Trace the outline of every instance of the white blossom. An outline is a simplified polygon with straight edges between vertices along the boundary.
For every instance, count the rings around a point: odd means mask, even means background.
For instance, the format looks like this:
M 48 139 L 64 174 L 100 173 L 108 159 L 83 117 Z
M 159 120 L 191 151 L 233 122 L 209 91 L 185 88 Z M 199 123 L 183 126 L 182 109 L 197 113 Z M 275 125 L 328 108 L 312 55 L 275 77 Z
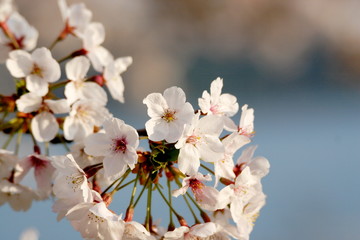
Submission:
M 34 92 L 41 96 L 45 96 L 48 92 L 48 84 L 57 81 L 60 77 L 60 67 L 56 60 L 52 57 L 51 53 L 48 49 L 43 47 L 37 49 L 31 54 L 23 50 L 15 50 L 9 53 L 10 58 L 6 61 L 6 65 L 12 76 L 16 78 L 26 78 L 26 87 L 30 92 Z
M 7 202 L 11 207 L 13 210 L 18 211 L 27 211 L 31 206 L 33 200 L 37 198 L 36 194 L 29 188 L 20 184 L 11 182 L 10 181 L 6 179 L 2 179 L 1 181 L 0 179 L 0 206 Z
M 219 136 L 223 129 L 223 121 L 218 116 L 209 115 L 199 119 L 199 114 L 196 114 L 193 119 L 191 124 L 187 125 L 186 126 L 179 141 L 176 143 L 175 147 L 180 150 L 179 154 L 178 159 L 179 170 L 185 174 L 192 175 L 196 174 L 200 165 L 200 159 L 201 159 L 207 162 L 213 162 L 217 161 L 221 159 L 224 153 L 224 147 L 220 140 L 219 141 Z
M 29 51 L 33 50 L 36 46 L 38 37 L 38 31 L 26 21 L 26 19 L 17 12 L 13 12 L 7 20 L 6 23 L 9 30 L 13 35 L 16 41 L 19 46 L 19 48 L 24 50 Z M 12 44 L 11 40 L 0 30 L 0 63 L 4 63 L 8 57 L 10 52 L 15 49 Z
M 147 114 L 152 118 L 146 122 L 145 126 L 150 140 L 156 141 L 165 140 L 170 143 L 176 142 L 180 137 L 184 129 L 185 125 L 190 123 L 194 115 L 194 110 L 190 103 L 186 102 L 186 98 L 185 94 L 181 88 L 176 87 L 172 87 L 165 90 L 163 96 L 159 93 L 153 93 L 148 95 L 142 102 L 148 106 Z
M 66 84 L 64 93 L 70 105 L 79 99 L 86 99 L 98 102 L 101 105 L 105 106 L 107 102 L 107 96 L 105 90 L 96 83 L 94 82 L 86 81 L 86 75 L 90 67 L 90 62 L 86 57 L 82 56 L 78 56 L 71 60 L 66 64 L 66 74 L 70 82 Z
M 83 139 L 87 136 L 93 132 L 95 126 L 101 126 L 104 121 L 111 116 L 108 110 L 103 106 L 96 102 L 88 100 L 79 100 L 72 105 L 71 110 L 69 116 L 65 118 L 64 125 L 64 137 L 68 140 L 75 140 L 77 141 Z

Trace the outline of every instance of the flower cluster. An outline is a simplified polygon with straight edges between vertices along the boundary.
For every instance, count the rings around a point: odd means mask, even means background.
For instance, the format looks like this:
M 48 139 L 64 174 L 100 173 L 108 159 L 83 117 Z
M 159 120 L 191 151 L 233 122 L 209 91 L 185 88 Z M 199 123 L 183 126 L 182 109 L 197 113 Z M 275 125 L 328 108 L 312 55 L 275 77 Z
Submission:
M 179 87 L 170 87 L 162 93 L 152 93 L 143 99 L 149 118 L 144 129 L 136 129 L 122 120 L 112 116 L 106 106 L 108 99 L 104 84 L 115 101 L 124 102 L 124 85 L 121 75 L 132 63 L 132 57 L 115 58 L 102 44 L 106 35 L 102 23 L 92 22 L 92 13 L 81 3 L 68 6 L 64 0 L 58 1 L 64 23 L 64 27 L 51 46 L 36 48 L 38 33 L 15 9 L 10 0 L 2 0 L 0 4 L 0 51 L 7 68 L 16 81 L 16 93 L 10 96 L 0 96 L 0 110 L 3 115 L 0 124 L 1 132 L 8 137 L 0 151 L 0 205 L 7 203 L 17 212 L 29 209 L 33 200 L 42 200 L 54 195 L 56 199 L 52 210 L 58 214 L 58 220 L 66 218 L 84 239 L 163 239 L 167 240 L 186 239 L 248 239 L 260 210 L 265 205 L 265 195 L 262 191 L 261 179 L 269 173 L 269 161 L 264 157 L 254 157 L 255 146 L 251 146 L 244 149 L 236 162 L 235 157 L 239 149 L 250 143 L 254 133 L 254 110 L 243 105 L 239 125 L 231 119 L 240 110 L 236 96 L 222 92 L 223 80 L 219 77 L 211 83 L 210 92 L 204 91 L 198 102 L 198 108 L 187 102 L 185 92 Z M 53 57 L 51 50 L 70 34 L 79 39 L 83 47 L 58 60 Z M 164 217 L 154 215 L 152 198 L 156 194 L 162 198 L 163 204 L 168 207 L 169 223 L 166 229 L 153 221 L 153 217 Z M 123 213 L 116 213 L 111 207 L 114 194 L 129 186 L 133 186 L 129 202 Z M 22 158 L 18 157 L 22 134 L 29 134 L 33 140 L 33 152 Z M 181 215 L 179 209 L 172 200 L 181 196 L 188 208 L 192 221 Z M 60 156 L 50 156 L 49 151 L 50 144 L 64 144 L 67 153 Z M 36 189 L 25 186 L 22 180 L 33 168 Z M 146 209 L 143 215 L 136 206 L 144 198 L 146 202 Z M 15 135 L 17 139 L 14 151 L 7 150 Z M 146 149 L 139 149 L 140 140 L 149 144 Z M 91 67 L 98 73 L 92 76 L 87 75 Z M 58 97 L 58 88 L 63 88 L 63 98 Z M 66 76 L 61 76 L 62 64 L 65 69 Z

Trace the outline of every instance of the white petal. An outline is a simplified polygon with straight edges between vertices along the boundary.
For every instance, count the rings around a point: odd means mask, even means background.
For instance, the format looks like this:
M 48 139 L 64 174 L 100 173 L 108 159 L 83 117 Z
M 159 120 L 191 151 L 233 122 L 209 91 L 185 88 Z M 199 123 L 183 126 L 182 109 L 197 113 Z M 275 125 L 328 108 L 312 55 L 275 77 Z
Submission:
M 36 111 L 41 107 L 42 101 L 42 97 L 37 95 L 36 93 L 30 93 L 32 92 L 22 95 L 17 101 L 16 99 L 16 104 L 18 109 L 20 112 L 29 113 Z
M 6 61 L 6 65 L 12 76 L 18 78 L 24 77 L 30 74 L 32 70 L 33 66 L 33 62 L 31 56 L 28 52 L 21 50 L 15 50 L 11 52 L 10 52 L 9 56 L 10 58 Z
M 43 47 L 35 50 L 31 55 L 33 60 L 41 70 L 43 80 L 49 82 L 54 82 L 58 80 L 60 78 L 61 72 L 59 63 L 53 58 L 51 53 L 49 49 Z
M 62 99 L 56 100 L 47 99 L 44 101 L 46 104 L 54 114 L 60 114 L 67 113 L 71 110 L 70 109 L 69 105 L 66 99 Z
M 110 154 L 108 153 L 112 150 L 111 147 L 112 142 L 105 133 L 96 133 L 90 135 L 86 137 L 84 142 L 85 146 L 84 151 L 88 154 L 94 156 L 105 156 Z
M 126 71 L 129 66 L 133 63 L 133 58 L 129 56 L 127 57 L 117 58 L 115 61 L 115 66 L 118 74 L 120 74 L 125 71 Z
M 56 135 L 58 133 L 59 127 L 55 117 L 50 113 L 48 112 L 43 112 L 39 114 L 38 114 L 32 119 L 31 124 L 31 129 L 34 136 L 37 141 L 42 142 L 47 142 L 53 139 Z
M 90 67 L 90 61 L 84 56 L 80 56 L 76 57 L 67 63 L 65 67 L 66 71 L 67 78 L 70 80 L 75 81 L 83 81 Z
M 160 141 L 164 139 L 167 135 L 169 131 L 169 124 L 164 121 L 165 120 L 159 119 L 157 120 L 151 119 L 147 121 L 145 125 L 148 136 L 150 140 L 155 141 Z
M 178 159 L 178 164 L 179 170 L 185 174 L 191 175 L 195 175 L 197 173 L 198 169 L 200 166 L 199 156 L 199 152 L 197 148 L 191 144 L 185 144 L 183 148 L 180 149 L 180 151 Z
M 36 75 L 28 75 L 26 78 L 26 88 L 31 92 L 33 92 L 39 95 L 40 96 L 45 96 L 48 92 L 48 82 L 46 81 L 42 78 Z
M 177 87 L 174 86 L 165 90 L 163 96 L 166 101 L 169 108 L 172 109 L 180 110 L 183 106 L 185 104 L 186 98 L 184 91 L 181 88 Z
M 147 112 L 148 114 L 151 118 L 156 117 L 162 117 L 163 113 L 164 115 L 164 110 L 168 108 L 168 106 L 164 97 L 159 93 L 150 93 L 143 101 L 143 103 L 147 105 L 148 109 Z

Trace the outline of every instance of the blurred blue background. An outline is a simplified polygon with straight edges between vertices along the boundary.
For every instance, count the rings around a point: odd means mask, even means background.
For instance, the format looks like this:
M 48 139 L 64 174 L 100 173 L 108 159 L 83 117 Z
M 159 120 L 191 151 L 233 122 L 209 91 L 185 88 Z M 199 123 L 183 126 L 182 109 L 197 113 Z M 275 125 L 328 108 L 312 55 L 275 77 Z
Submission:
M 267 157 L 271 164 L 270 174 L 263 179 L 264 191 L 268 196 L 266 205 L 261 212 L 251 235 L 252 240 L 301 240 L 306 239 L 349 240 L 360 239 L 359 217 L 360 135 L 360 14 L 357 1 L 347 0 L 341 2 L 318 0 L 307 3 L 300 1 L 235 1 L 220 2 L 216 1 L 100 1 L 91 0 L 84 2 L 94 13 L 94 20 L 104 23 L 107 35 L 104 45 L 117 57 L 128 55 L 134 56 L 134 63 L 124 75 L 126 104 L 110 101 L 109 106 L 114 115 L 137 128 L 142 128 L 147 120 L 146 107 L 142 105 L 142 99 L 150 92 L 161 92 L 170 86 L 177 85 L 185 90 L 188 100 L 195 107 L 203 91 L 209 89 L 211 81 L 219 76 L 225 79 L 223 93 L 230 93 L 236 96 L 240 105 L 247 104 L 255 109 L 255 136 L 252 144 L 260 145 L 255 154 Z M 0 238 L 8 240 L 18 239 L 22 231 L 29 227 L 35 227 L 40 233 L 40 239 L 82 239 L 66 220 L 57 223 L 55 214 L 51 212 L 52 200 L 43 202 L 35 202 L 28 212 L 13 212 L 7 204 L 0 207 Z M 60 30 L 62 25 L 55 1 L 46 2 L 18 0 L 18 9 L 40 32 L 39 46 L 48 46 Z M 80 46 L 76 38 L 57 45 L 54 53 L 58 58 Z M 2 67 L 1 93 L 11 93 L 13 87 L 6 69 Z M 111 206 L 118 213 L 122 211 L 129 200 L 119 197 Z M 51 13 L 38 10 L 35 2 L 43 4 Z M 26 155 L 29 148 L 26 137 L 21 154 Z M 52 153 L 61 153 L 63 149 L 57 149 Z M 162 210 L 160 206 L 153 212 Z M 234 119 L 238 122 L 239 114 Z

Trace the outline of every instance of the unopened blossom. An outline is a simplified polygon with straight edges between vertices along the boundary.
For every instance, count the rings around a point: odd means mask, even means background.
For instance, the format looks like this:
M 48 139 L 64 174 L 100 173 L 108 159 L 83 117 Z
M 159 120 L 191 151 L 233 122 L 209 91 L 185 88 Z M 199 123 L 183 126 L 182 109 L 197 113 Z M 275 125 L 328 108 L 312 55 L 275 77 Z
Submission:
M 0 149 L 0 179 L 7 178 L 9 178 L 13 169 L 18 162 L 19 160 L 17 156 L 12 152 L 4 149 Z
M 0 22 L 2 22 L 6 21 L 9 16 L 15 11 L 12 0 L 1 0 L 0 3 Z
M 60 77 L 60 67 L 56 60 L 52 56 L 50 51 L 46 48 L 42 47 L 37 49 L 31 54 L 23 50 L 15 50 L 9 53 L 10 58 L 6 61 L 6 65 L 12 76 L 16 78 L 26 78 L 26 87 L 30 92 L 34 92 L 41 96 L 45 96 L 48 92 L 48 84 L 57 81 Z
M 29 113 L 41 110 L 31 121 L 31 130 L 33 135 L 37 141 L 42 142 L 47 142 L 53 139 L 57 134 L 59 129 L 59 125 L 54 115 L 55 114 L 60 114 L 69 112 L 70 109 L 68 104 L 65 99 L 53 100 L 47 99 L 45 100 L 40 96 L 35 93 L 31 92 L 22 95 L 16 102 L 17 107 L 20 112 Z
M 122 77 L 119 75 L 121 74 L 127 70 L 128 66 L 132 64 L 133 60 L 132 61 L 132 57 L 123 57 L 115 60 L 116 61 L 111 61 L 106 65 L 104 69 L 103 76 L 106 85 L 113 99 L 120 101 L 122 103 L 124 103 L 124 85 Z
M 94 131 L 94 126 L 100 127 L 105 120 L 111 116 L 108 110 L 102 105 L 96 102 L 89 100 L 79 100 L 71 106 L 71 110 L 69 116 L 65 118 L 64 124 L 63 129 L 64 127 L 64 137 L 68 140 L 79 140 L 83 139 Z
M 60 9 L 61 16 L 65 24 L 64 34 L 72 34 L 76 36 L 81 36 L 85 30 L 86 26 L 90 23 L 92 16 L 92 12 L 86 8 L 85 4 L 81 3 L 73 4 L 69 6 L 67 5 L 66 0 L 58 0 L 58 4 Z
M 30 170 L 32 168 L 34 168 L 34 174 L 37 186 L 37 193 L 41 199 L 45 198 L 49 196 L 52 190 L 52 182 L 55 169 L 51 163 L 51 160 L 46 156 L 41 155 L 37 154 L 33 154 L 26 157 L 19 162 L 19 166 L 21 170 L 20 174 L 17 178 L 21 181 Z
M 147 96 L 142 102 L 148 106 L 147 114 L 152 118 L 146 122 L 145 126 L 150 140 L 155 141 L 165 140 L 170 143 L 174 143 L 180 138 L 186 124 L 190 124 L 192 119 L 194 115 L 194 110 L 190 103 L 186 102 L 186 97 L 184 92 L 181 88 L 177 87 L 172 87 L 165 90 L 163 96 L 159 93 L 152 93 Z
M 113 62 L 113 57 L 111 53 L 105 48 L 101 45 L 105 39 L 105 31 L 104 27 L 101 23 L 93 22 L 87 25 L 82 36 L 83 44 L 83 48 L 85 51 L 87 56 L 90 60 L 94 69 L 99 72 L 102 72 L 105 66 L 107 66 L 112 60 Z
M 79 99 L 86 99 L 98 102 L 101 105 L 105 106 L 107 102 L 107 95 L 104 89 L 94 82 L 86 81 L 86 75 L 90 67 L 90 61 L 86 57 L 82 56 L 78 56 L 73 59 L 66 64 L 65 68 L 67 77 L 71 81 L 66 84 L 64 93 L 70 105 Z
M 200 119 L 199 118 L 199 114 L 196 114 L 193 118 L 191 124 L 186 125 L 181 137 L 177 143 L 176 143 L 175 147 L 180 150 L 178 158 L 178 162 L 179 170 L 185 174 L 192 175 L 196 174 L 200 165 L 200 159 L 201 159 L 207 162 L 214 162 L 218 161 L 223 157 L 224 151 L 224 147 L 220 140 L 219 141 L 219 136 L 223 129 L 223 122 L 220 117 L 211 115 L 206 116 Z
M 10 32 L 11 32 L 17 43 L 19 48 L 24 50 L 29 51 L 33 50 L 36 46 L 38 38 L 38 31 L 26 21 L 26 19 L 17 12 L 13 12 L 7 20 L 6 24 Z M 5 63 L 6 59 L 8 58 L 9 54 L 14 48 L 13 44 L 9 37 L 5 35 L 3 31 L 0 31 L 0 63 Z
M 207 186 L 202 182 L 205 181 L 211 181 L 211 176 L 209 175 L 203 175 L 199 173 L 198 173 L 194 176 L 187 177 L 183 179 L 182 186 L 180 189 L 176 190 L 173 191 L 172 195 L 176 197 L 180 195 L 184 195 L 189 187 L 190 188 L 191 188 L 197 202 L 203 209 L 211 211 L 215 211 L 217 208 L 217 204 L 219 195 L 219 191 L 213 187 Z
M 85 139 L 85 153 L 95 156 L 104 156 L 103 163 L 106 176 L 122 175 L 125 172 L 127 168 L 133 169 L 137 162 L 138 156 L 136 150 L 139 144 L 139 137 L 137 131 L 131 126 L 126 124 L 121 119 L 113 118 L 105 121 L 103 125 L 104 127 L 105 133 L 100 132 L 89 136 Z
M 4 204 L 4 203 L 8 203 L 14 211 L 27 211 L 31 206 L 33 200 L 37 198 L 37 195 L 29 188 L 20 184 L 11 182 L 10 181 L 6 179 L 2 179 L 1 181 L 0 179 L 0 206 Z
M 122 237 L 122 239 L 131 240 L 156 240 L 156 238 L 150 234 L 150 232 L 141 224 L 137 222 L 133 221 L 129 222 L 125 222 L 125 228 L 124 233 Z
M 205 90 L 202 95 L 202 98 L 198 98 L 198 103 L 202 112 L 209 115 L 215 115 L 220 116 L 224 120 L 225 128 L 231 125 L 232 120 L 228 117 L 234 116 L 237 112 L 239 108 L 236 97 L 230 94 L 225 93 L 221 94 L 223 86 L 223 79 L 218 78 L 212 82 L 210 88 L 210 94 Z
M 74 228 L 81 233 L 82 237 L 88 239 L 115 240 L 119 240 L 123 234 L 125 225 L 119 216 L 110 211 L 106 206 L 104 202 L 98 203 L 81 203 L 77 205 L 70 209 L 66 216 Z

